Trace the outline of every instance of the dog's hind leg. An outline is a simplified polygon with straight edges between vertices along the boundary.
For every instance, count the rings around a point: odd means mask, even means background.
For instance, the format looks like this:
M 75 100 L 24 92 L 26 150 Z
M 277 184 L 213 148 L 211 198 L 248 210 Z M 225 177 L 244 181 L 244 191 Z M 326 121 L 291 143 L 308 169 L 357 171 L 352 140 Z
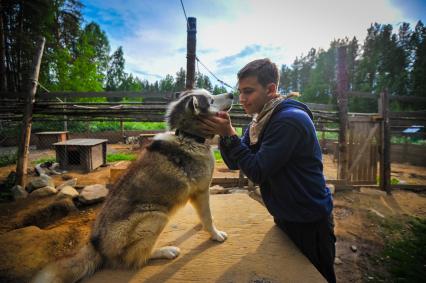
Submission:
M 226 240 L 227 236 L 226 232 L 221 231 L 217 230 L 213 223 L 213 221 L 210 209 L 209 198 L 209 190 L 204 191 L 204 192 L 196 194 L 191 197 L 191 203 L 195 209 L 205 230 L 210 233 L 212 240 L 222 242 Z
M 126 252 L 123 256 L 123 260 L 127 266 L 139 268 L 146 263 L 146 261 L 154 255 L 158 258 L 175 258 L 179 253 L 179 248 L 171 249 L 159 249 L 153 253 L 153 250 L 158 237 L 168 222 L 168 216 L 166 213 L 158 211 L 152 211 L 150 212 L 145 212 L 136 217 L 138 220 L 134 227 L 129 233 L 129 244 L 126 248 Z M 175 256 L 171 255 L 175 254 Z

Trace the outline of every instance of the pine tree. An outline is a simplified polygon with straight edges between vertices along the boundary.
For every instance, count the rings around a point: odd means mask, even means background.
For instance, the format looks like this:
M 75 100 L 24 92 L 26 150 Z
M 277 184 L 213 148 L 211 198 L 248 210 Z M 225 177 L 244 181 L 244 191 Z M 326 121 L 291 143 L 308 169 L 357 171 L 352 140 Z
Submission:
M 426 97 L 426 35 L 426 28 L 420 20 L 416 25 L 414 31 L 412 35 L 413 48 L 414 52 L 414 59 L 412 71 L 411 75 L 412 79 L 412 95 Z M 424 104 L 423 107 L 424 110 Z
M 123 84 L 126 79 L 127 75 L 124 71 L 125 60 L 122 47 L 121 46 L 117 48 L 117 50 L 111 55 L 110 60 L 109 67 L 107 73 L 106 86 L 106 90 L 110 91 L 114 91 L 119 90 L 121 85 Z
M 180 70 L 176 73 L 175 84 L 175 91 L 181 91 L 185 90 L 186 75 L 186 71 L 182 68 L 180 68 Z

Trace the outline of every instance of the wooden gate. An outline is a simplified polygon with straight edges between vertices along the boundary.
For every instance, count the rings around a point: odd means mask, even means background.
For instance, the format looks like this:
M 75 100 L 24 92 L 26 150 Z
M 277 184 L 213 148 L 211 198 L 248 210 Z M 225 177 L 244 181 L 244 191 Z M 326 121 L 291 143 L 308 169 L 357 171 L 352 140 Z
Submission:
M 347 158 L 346 179 L 348 184 L 369 184 L 376 185 L 378 181 L 379 175 L 378 165 L 380 160 L 381 130 L 381 122 L 376 119 L 378 115 L 364 115 L 362 116 L 349 116 L 348 119 L 347 144 Z M 338 166 L 342 166 L 340 161 Z M 339 175 L 337 179 L 341 179 Z

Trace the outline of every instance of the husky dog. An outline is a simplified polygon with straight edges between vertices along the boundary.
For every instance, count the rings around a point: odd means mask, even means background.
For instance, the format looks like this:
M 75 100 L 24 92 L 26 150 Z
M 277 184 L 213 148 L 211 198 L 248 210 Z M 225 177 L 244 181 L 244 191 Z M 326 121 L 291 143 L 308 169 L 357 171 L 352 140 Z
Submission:
M 232 104 L 232 94 L 211 95 L 207 90 L 198 89 L 184 92 L 177 101 L 171 103 L 166 114 L 166 121 L 170 130 L 176 130 L 175 134 L 160 134 L 155 136 L 151 144 L 142 151 L 140 156 L 114 185 L 106 199 L 95 221 L 90 237 L 90 241 L 73 257 L 63 259 L 48 265 L 33 278 L 33 282 L 75 282 L 94 273 L 100 266 L 139 268 L 150 259 L 164 258 L 173 259 L 181 253 L 178 247 L 168 246 L 154 249 L 158 237 L 176 210 L 186 204 L 188 200 L 192 203 L 205 229 L 210 235 L 212 240 L 222 242 L 227 239 L 227 234 L 214 226 L 209 205 L 209 190 L 215 162 L 210 146 L 204 143 L 206 138 L 198 129 L 199 122 L 197 116 L 202 115 L 214 115 L 219 111 L 228 111 Z

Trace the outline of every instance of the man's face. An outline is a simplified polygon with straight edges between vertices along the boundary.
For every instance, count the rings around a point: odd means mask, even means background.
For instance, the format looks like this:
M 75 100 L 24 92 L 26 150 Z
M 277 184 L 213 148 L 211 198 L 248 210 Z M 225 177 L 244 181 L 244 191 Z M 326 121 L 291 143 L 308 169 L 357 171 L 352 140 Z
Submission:
M 265 103 L 271 99 L 270 94 L 267 87 L 264 87 L 260 84 L 255 76 L 250 76 L 252 77 L 247 77 L 239 80 L 239 86 L 238 90 L 240 94 L 239 96 L 239 100 L 243 107 L 246 113 L 251 115 L 258 113 L 262 110 Z

